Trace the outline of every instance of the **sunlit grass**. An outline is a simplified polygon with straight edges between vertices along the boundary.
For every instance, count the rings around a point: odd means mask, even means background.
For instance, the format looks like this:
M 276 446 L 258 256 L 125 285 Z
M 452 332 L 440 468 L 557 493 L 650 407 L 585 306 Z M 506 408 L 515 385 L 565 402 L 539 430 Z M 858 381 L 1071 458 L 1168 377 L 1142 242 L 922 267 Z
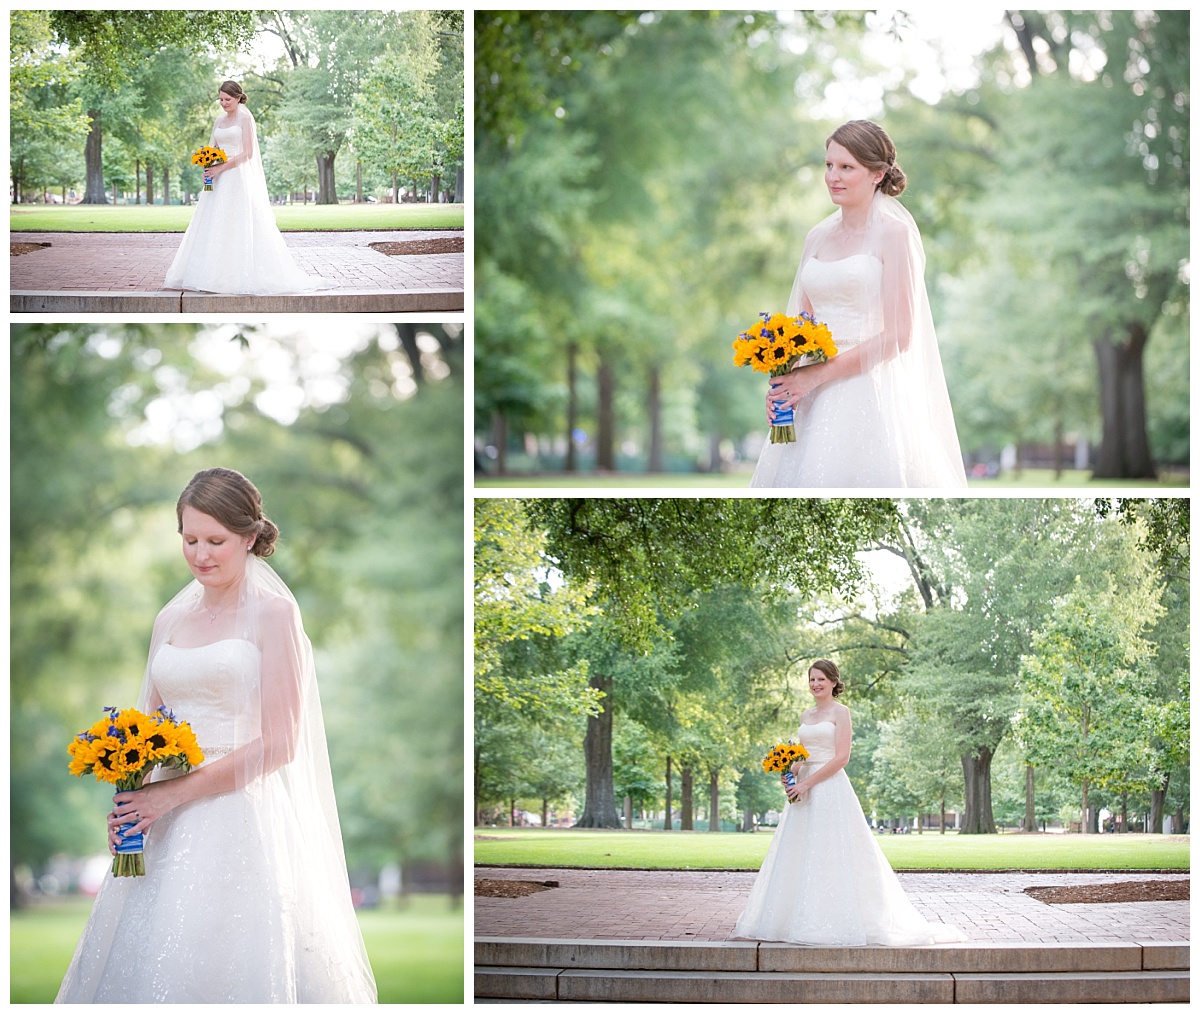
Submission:
M 462 1003 L 464 998 L 464 916 L 461 904 L 453 906 L 447 896 L 413 895 L 404 905 L 359 912 L 359 920 L 378 987 L 379 1003 Z M 78 897 L 12 913 L 10 917 L 10 999 L 12 1003 L 52 1003 L 91 909 L 91 899 Z
M 338 205 L 293 205 L 272 207 L 279 229 L 286 231 L 330 231 L 424 229 L 462 229 L 464 225 L 464 205 L 426 204 L 342 204 Z M 10 208 L 10 230 L 14 232 L 183 232 L 188 227 L 195 207 L 178 205 L 87 205 L 39 206 L 14 206 Z
M 759 869 L 772 836 L 769 832 L 736 833 L 513 829 L 476 829 L 474 863 L 488 865 L 662 869 Z M 935 832 L 901 835 L 883 834 L 875 836 L 893 868 L 915 870 L 1080 869 L 1096 870 L 1189 869 L 1189 837 L 1133 834 L 1107 835 L 1056 834 L 942 835 Z
M 586 488 L 691 488 L 746 489 L 750 486 L 751 471 L 730 473 L 658 473 L 630 472 L 608 473 L 540 473 L 499 477 L 475 475 L 474 484 L 477 489 L 522 487 L 535 488 L 563 488 L 575 490 Z M 968 479 L 969 489 L 980 492 L 1019 488 L 1054 490 L 1097 488 L 1185 488 L 1190 484 L 1187 474 L 1171 473 L 1156 481 L 1092 479 L 1090 472 L 1068 471 L 1056 480 L 1052 470 L 1027 469 L 1019 476 L 1007 474 L 998 479 Z

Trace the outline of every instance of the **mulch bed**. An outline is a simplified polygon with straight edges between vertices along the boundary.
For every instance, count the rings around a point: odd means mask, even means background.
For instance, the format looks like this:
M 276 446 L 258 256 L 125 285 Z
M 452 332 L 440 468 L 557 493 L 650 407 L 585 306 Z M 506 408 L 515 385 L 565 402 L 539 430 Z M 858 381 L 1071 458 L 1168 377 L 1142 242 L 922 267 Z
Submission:
M 388 256 L 407 256 L 464 252 L 464 237 L 458 236 L 368 243 L 369 247 Z
M 51 247 L 51 243 L 47 242 L 10 242 L 10 256 L 16 256 L 33 252 L 40 249 Z
M 511 880 L 490 880 L 484 879 L 475 881 L 474 896 L 483 897 L 517 898 L 526 896 L 559 887 L 559 881 L 546 881 L 542 882 Z
M 1049 904 L 1102 903 L 1115 903 L 1190 900 L 1190 880 L 1173 881 L 1141 881 L 1061 887 L 1027 887 L 1024 892 L 1039 901 Z

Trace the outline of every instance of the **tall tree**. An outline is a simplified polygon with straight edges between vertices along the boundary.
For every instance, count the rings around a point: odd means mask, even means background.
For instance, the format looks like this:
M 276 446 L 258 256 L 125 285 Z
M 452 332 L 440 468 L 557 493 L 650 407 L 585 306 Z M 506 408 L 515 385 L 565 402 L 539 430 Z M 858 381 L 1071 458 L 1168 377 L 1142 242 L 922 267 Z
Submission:
M 90 126 L 85 149 L 87 180 L 84 203 L 107 203 L 102 164 L 102 114 L 115 89 L 128 78 L 141 59 L 165 46 L 174 45 L 197 48 L 208 46 L 241 46 L 251 39 L 258 25 L 255 12 L 228 10 L 210 11 L 152 10 L 121 11 L 82 10 L 78 11 L 56 10 L 51 12 L 51 23 L 56 37 L 71 47 L 87 70 L 86 75 L 90 90 L 87 110 Z

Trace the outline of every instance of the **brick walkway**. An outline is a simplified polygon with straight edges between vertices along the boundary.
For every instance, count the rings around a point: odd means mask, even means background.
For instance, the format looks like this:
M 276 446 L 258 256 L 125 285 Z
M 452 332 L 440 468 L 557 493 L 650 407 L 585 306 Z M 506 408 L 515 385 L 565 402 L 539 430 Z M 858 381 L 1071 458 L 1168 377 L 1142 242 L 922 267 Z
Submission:
M 147 293 L 158 292 L 180 242 L 182 233 L 13 233 L 12 242 L 51 243 L 49 248 L 10 258 L 10 292 L 106 292 Z M 463 290 L 464 282 L 464 255 L 460 253 L 411 256 L 388 256 L 369 248 L 369 243 L 461 235 L 462 231 L 362 231 L 354 232 L 290 232 L 282 234 L 301 269 L 326 280 L 334 292 L 398 292 L 453 289 Z
M 555 939 L 622 939 L 688 941 L 727 941 L 753 882 L 755 873 L 562 870 L 476 867 L 476 879 L 558 880 L 560 887 L 516 899 L 474 898 L 474 930 L 476 937 L 513 937 Z M 970 941 L 1048 943 L 1189 941 L 1189 901 L 1048 905 L 1022 894 L 1024 887 L 1118 882 L 1145 879 L 1189 879 L 1187 874 L 1102 873 L 900 873 L 898 877 L 916 908 L 929 918 L 961 927 Z

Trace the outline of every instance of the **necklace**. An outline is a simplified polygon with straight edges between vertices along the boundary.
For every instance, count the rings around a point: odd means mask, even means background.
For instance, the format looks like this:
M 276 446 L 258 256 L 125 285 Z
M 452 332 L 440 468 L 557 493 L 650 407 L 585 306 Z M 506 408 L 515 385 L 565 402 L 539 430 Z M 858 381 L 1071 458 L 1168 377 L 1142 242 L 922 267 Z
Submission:
M 205 611 L 209 613 L 210 624 L 214 623 L 218 616 L 222 614 L 228 607 L 229 603 L 226 603 L 226 605 L 221 607 L 220 609 L 214 612 L 209 610 L 205 607 Z

